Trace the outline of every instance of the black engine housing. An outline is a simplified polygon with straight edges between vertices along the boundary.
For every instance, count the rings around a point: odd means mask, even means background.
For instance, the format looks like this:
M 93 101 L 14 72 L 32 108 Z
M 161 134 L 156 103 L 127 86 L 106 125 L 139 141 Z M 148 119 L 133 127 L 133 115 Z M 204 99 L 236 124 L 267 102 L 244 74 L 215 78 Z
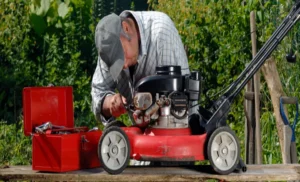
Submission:
M 187 96 L 189 101 L 198 101 L 200 97 L 201 83 L 201 77 L 199 72 L 193 72 L 189 75 L 181 75 L 181 66 L 157 66 L 156 69 L 156 75 L 148 76 L 142 79 L 136 84 L 135 91 L 138 92 L 151 92 L 153 99 L 157 93 L 167 95 L 175 91 L 176 92 L 183 93 Z

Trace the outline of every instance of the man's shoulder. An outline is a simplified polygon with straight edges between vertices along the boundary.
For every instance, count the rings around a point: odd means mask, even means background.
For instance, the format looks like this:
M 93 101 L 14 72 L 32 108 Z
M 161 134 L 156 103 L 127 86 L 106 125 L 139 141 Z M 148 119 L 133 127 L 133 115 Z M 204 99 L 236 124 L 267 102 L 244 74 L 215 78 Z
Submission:
M 166 13 L 158 11 L 137 11 L 125 10 L 119 15 L 125 17 L 126 17 L 131 14 L 136 19 L 140 19 L 138 20 L 144 23 L 150 23 L 148 22 L 156 23 L 169 22 L 171 23 L 172 21 L 168 15 Z
M 128 16 L 128 14 L 132 14 L 138 16 L 145 16 L 158 17 L 162 16 L 160 17 L 169 17 L 166 13 L 158 11 L 135 11 L 129 10 L 125 10 L 121 12 L 120 15 L 121 16 Z

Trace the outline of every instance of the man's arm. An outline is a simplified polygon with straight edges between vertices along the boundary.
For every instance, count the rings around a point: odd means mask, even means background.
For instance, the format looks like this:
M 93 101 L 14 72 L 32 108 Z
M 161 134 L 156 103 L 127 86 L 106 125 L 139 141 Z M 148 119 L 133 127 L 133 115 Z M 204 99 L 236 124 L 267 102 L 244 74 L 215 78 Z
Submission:
M 93 76 L 92 85 L 92 93 L 91 91 L 92 99 L 92 108 L 93 112 L 97 119 L 105 123 L 109 122 L 110 120 L 120 116 L 120 115 L 125 113 L 126 111 L 124 104 L 126 104 L 126 99 L 118 93 L 117 95 L 114 91 L 116 86 L 115 83 L 112 78 L 109 74 L 107 67 L 102 63 L 101 65 L 101 60 L 102 59 L 98 58 L 97 66 Z
M 91 95 L 92 97 L 92 110 L 97 120 L 104 122 L 108 122 L 111 117 L 111 115 L 107 112 L 107 108 L 102 109 L 106 97 L 108 98 L 115 94 L 114 89 L 116 87 L 115 83 L 112 78 L 109 74 L 108 69 L 104 64 L 101 64 L 102 60 L 98 57 L 97 65 L 93 76 L 92 83 Z

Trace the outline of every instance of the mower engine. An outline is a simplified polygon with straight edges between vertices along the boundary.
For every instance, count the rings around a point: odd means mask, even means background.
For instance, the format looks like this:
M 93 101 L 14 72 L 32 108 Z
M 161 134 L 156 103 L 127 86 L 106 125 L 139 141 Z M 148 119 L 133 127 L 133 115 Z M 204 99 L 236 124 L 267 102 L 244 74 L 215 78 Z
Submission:
M 134 108 L 133 117 L 136 125 L 142 128 L 147 127 L 150 123 L 153 127 L 160 128 L 184 128 L 188 127 L 188 116 L 190 107 L 192 103 L 196 104 L 200 96 L 200 82 L 201 80 L 199 72 L 193 72 L 189 75 L 181 75 L 181 66 L 160 66 L 156 68 L 156 75 L 145 77 L 138 82 L 135 88 L 135 94 L 133 100 L 133 104 Z

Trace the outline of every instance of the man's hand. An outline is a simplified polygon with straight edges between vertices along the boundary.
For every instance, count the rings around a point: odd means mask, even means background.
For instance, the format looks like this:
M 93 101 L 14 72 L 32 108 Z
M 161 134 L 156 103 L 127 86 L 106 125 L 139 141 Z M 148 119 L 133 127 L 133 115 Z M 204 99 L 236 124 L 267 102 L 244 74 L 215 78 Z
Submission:
M 125 110 L 124 104 L 126 104 L 126 98 L 121 95 L 118 93 L 119 94 L 111 95 L 106 96 L 104 101 L 102 110 L 103 114 L 105 117 L 109 117 L 113 116 L 114 117 L 118 117 L 123 114 L 126 113 L 126 108 Z

